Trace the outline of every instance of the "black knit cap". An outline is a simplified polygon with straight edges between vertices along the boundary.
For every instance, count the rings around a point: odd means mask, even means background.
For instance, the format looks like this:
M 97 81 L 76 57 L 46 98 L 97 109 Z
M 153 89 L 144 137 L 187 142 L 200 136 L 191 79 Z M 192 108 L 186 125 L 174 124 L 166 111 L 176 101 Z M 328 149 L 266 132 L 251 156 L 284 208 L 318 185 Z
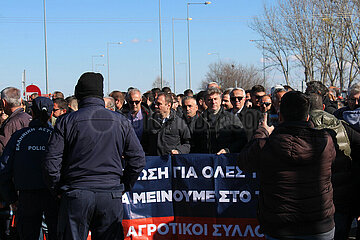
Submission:
M 89 72 L 85 72 L 87 73 L 82 74 L 78 81 L 77 85 L 75 87 L 75 97 L 80 100 L 89 97 L 94 97 L 103 98 L 103 76 L 99 73 Z

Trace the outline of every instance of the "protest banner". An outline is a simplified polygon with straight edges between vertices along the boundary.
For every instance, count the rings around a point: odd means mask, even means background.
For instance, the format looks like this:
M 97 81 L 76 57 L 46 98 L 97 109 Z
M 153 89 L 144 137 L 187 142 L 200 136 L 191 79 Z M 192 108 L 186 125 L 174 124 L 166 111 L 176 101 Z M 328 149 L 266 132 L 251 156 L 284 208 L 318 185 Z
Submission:
M 147 157 L 147 165 L 141 174 L 132 191 L 123 195 L 124 213 L 124 218 L 123 222 L 125 239 L 237 239 L 261 239 L 265 236 L 259 232 L 260 228 L 256 219 L 257 199 L 259 186 L 254 173 L 244 173 L 236 164 L 236 154 L 217 155 L 197 154 L 190 154 L 186 155 L 180 155 L 157 157 Z

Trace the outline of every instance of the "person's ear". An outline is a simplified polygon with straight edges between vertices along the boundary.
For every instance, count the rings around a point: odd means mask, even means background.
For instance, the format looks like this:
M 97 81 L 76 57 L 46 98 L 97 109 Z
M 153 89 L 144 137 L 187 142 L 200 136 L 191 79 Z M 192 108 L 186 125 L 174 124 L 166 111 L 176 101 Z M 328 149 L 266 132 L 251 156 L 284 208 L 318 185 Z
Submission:
M 323 108 L 324 111 L 325 109 L 325 104 L 322 104 Z
M 309 121 L 310 117 L 310 115 L 308 113 L 306 121 Z

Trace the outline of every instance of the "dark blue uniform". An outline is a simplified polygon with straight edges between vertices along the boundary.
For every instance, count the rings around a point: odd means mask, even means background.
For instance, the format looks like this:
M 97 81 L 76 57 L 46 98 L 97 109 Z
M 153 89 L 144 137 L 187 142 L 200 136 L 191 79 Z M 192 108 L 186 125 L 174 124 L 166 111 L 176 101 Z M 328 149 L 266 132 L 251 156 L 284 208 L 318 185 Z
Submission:
M 92 234 L 92 239 L 109 239 L 114 240 L 123 238 L 122 222 L 122 203 L 121 199 L 123 191 L 130 190 L 145 165 L 145 155 L 131 123 L 122 114 L 105 109 L 104 102 L 101 98 L 89 97 L 81 100 L 79 104 L 79 110 L 66 115 L 58 120 L 49 143 L 49 148 L 43 166 L 45 179 L 50 189 L 61 196 L 61 203 L 59 215 L 59 239 L 85 239 L 90 228 Z
M 41 169 L 41 162 L 44 157 L 47 144 L 53 130 L 50 125 L 44 128 L 39 120 L 35 119 L 30 122 L 29 127 L 24 128 L 14 133 L 10 139 L 5 149 L 1 158 L 0 173 L 0 189 L 3 197 L 7 203 L 14 203 L 19 200 L 17 215 L 17 226 L 21 239 L 35 239 L 39 238 L 43 213 L 49 230 L 49 239 L 56 239 L 57 215 L 57 204 L 55 199 L 47 188 L 44 182 Z M 16 191 L 19 191 L 19 197 L 16 192 Z

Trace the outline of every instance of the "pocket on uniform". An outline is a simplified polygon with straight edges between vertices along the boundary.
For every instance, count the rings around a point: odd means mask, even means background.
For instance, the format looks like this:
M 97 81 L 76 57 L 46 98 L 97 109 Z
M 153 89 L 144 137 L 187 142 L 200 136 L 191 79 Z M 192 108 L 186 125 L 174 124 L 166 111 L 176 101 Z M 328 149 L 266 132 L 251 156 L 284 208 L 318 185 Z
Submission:
M 68 191 L 63 194 L 64 197 L 72 199 L 76 199 L 79 198 L 81 191 L 80 189 L 76 189 Z
M 115 191 L 110 194 L 112 194 L 112 198 L 115 199 L 122 198 L 122 192 L 120 191 Z

